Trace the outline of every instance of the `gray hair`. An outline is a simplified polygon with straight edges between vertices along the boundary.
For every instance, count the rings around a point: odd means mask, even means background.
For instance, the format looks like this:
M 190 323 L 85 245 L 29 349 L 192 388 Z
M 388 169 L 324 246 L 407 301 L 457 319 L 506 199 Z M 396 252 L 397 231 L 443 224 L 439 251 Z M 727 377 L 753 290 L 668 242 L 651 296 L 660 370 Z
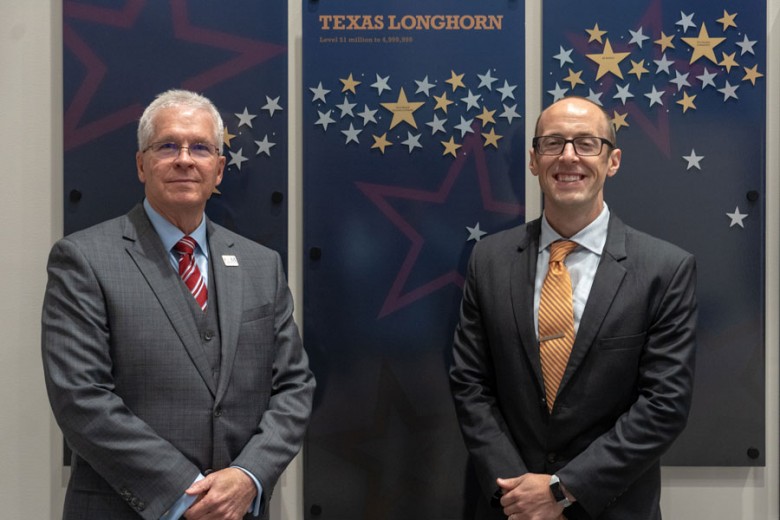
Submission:
M 220 114 L 213 103 L 206 97 L 190 91 L 178 89 L 172 89 L 158 95 L 145 109 L 140 119 L 137 131 L 138 148 L 141 152 L 148 147 L 154 133 L 154 121 L 160 110 L 173 107 L 186 107 L 205 110 L 210 113 L 214 122 L 214 143 L 218 148 L 220 156 L 223 151 L 224 124 Z

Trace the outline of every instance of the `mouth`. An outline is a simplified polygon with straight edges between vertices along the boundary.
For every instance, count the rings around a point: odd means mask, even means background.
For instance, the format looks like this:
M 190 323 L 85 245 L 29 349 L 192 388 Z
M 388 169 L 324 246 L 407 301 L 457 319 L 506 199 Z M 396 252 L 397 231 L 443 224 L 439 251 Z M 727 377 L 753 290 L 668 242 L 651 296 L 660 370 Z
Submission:
M 578 182 L 584 180 L 585 176 L 580 174 L 562 173 L 556 174 L 553 177 L 557 182 L 562 183 L 571 183 Z

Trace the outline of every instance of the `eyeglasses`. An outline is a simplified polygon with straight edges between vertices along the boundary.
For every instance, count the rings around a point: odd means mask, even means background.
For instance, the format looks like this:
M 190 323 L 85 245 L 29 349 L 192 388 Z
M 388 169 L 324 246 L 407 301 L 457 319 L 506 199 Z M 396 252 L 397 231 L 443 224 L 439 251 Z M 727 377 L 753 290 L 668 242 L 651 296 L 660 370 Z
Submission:
M 605 144 L 614 149 L 615 145 L 608 140 L 604 138 L 592 136 L 582 136 L 571 139 L 566 139 L 560 136 L 538 136 L 533 138 L 532 144 L 535 151 L 541 155 L 547 155 L 556 156 L 562 154 L 567 143 L 572 143 L 575 153 L 579 156 L 599 156 Z
M 169 159 L 178 157 L 182 149 L 187 149 L 191 158 L 197 160 L 204 160 L 209 159 L 217 153 L 217 148 L 213 145 L 206 143 L 195 143 L 188 146 L 183 146 L 178 143 L 172 142 L 160 142 L 153 143 L 142 151 L 144 152 L 151 150 L 154 155 L 161 159 Z

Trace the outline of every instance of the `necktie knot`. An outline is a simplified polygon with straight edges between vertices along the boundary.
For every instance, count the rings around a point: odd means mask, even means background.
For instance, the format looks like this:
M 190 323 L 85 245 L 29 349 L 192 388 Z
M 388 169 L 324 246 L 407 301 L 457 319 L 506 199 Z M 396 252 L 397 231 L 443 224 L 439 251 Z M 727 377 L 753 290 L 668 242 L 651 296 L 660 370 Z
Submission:
M 578 243 L 568 240 L 560 240 L 552 243 L 550 246 L 550 256 L 549 263 L 551 264 L 559 262 L 563 262 L 566 257 L 577 247 Z
M 185 236 L 177 242 L 174 246 L 174 250 L 181 254 L 190 255 L 194 253 L 196 243 L 194 239 L 189 236 Z

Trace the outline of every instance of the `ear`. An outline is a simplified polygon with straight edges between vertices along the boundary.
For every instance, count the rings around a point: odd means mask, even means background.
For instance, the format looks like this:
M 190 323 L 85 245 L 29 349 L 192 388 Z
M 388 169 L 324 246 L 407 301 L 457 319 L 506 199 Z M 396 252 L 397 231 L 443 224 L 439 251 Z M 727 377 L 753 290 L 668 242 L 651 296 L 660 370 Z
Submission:
M 610 177 L 614 176 L 618 171 L 620 166 L 622 155 L 622 150 L 615 148 L 617 149 L 612 150 L 609 156 L 608 160 L 609 166 L 608 164 L 607 176 Z
M 534 176 L 538 176 L 538 168 L 537 157 L 532 147 L 529 151 L 529 169 Z
M 221 184 L 223 178 L 226 161 L 226 157 L 224 155 L 220 155 L 218 162 L 218 170 L 216 178 L 215 187 Z
M 145 184 L 146 178 L 143 161 L 143 154 L 140 150 L 136 154 L 137 175 L 141 183 Z

